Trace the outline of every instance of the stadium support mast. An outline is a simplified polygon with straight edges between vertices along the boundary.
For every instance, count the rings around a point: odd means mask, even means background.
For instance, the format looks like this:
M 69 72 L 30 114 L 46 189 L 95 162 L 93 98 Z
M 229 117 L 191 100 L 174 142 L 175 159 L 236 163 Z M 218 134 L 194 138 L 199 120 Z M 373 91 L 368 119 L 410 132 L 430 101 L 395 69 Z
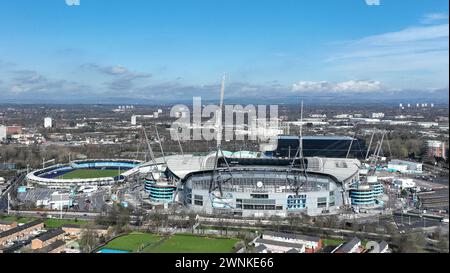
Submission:
M 301 106 L 300 123 L 299 140 L 300 157 L 303 158 L 303 99 L 301 102 Z
M 308 182 L 308 178 L 307 173 L 306 166 L 303 153 L 303 103 L 303 99 L 301 102 L 300 127 L 299 134 L 299 143 L 297 151 L 293 159 L 290 167 L 287 173 L 287 180 L 289 176 L 289 175 L 294 167 L 296 159 L 299 158 L 301 163 L 301 167 L 303 170 L 303 175 L 305 176 L 306 182 L 299 184 L 299 182 L 297 178 L 296 177 L 293 183 L 294 183 L 296 194 L 298 194 L 299 189 L 306 183 Z
M 152 149 L 146 132 L 144 126 L 142 126 L 142 128 L 146 141 L 150 155 L 152 161 L 155 165 L 157 164 L 155 159 L 154 154 Z
M 155 129 L 157 137 L 161 151 L 163 159 L 165 164 L 167 164 L 163 149 L 163 148 L 159 134 L 158 129 L 156 124 L 154 125 L 155 127 Z
M 7 198 L 7 215 L 11 214 L 10 213 L 10 194 L 8 191 Z
M 375 158 L 371 160 L 371 164 L 370 164 L 371 169 L 369 171 L 369 175 L 373 175 L 376 171 L 377 164 L 379 160 L 380 150 L 381 152 L 383 143 L 386 133 L 387 132 L 383 132 L 381 140 L 377 146 L 377 148 L 375 151 L 375 155 L 374 153 Z
M 221 197 L 223 196 L 222 185 L 222 179 L 220 175 L 216 177 L 217 167 L 218 169 L 219 152 L 227 165 L 227 169 L 230 170 L 229 165 L 224 156 L 221 146 L 223 135 L 223 108 L 224 104 L 225 86 L 226 74 L 224 74 L 222 80 L 221 85 L 219 110 L 217 112 L 217 116 L 216 125 L 217 133 L 216 138 L 217 143 L 215 159 L 214 163 L 214 167 L 211 178 L 209 192 L 211 193 L 215 191 L 215 190 L 219 190 L 220 196 Z M 228 178 L 223 182 L 225 182 L 232 178 Z M 231 170 L 230 173 L 231 175 Z
M 221 86 L 220 101 L 218 114 L 217 121 L 217 149 L 220 149 L 222 141 L 223 128 L 222 124 L 223 118 L 223 108 L 224 100 L 225 86 L 226 74 L 224 74 L 222 79 Z
M 356 137 L 356 133 L 357 135 L 356 131 L 355 131 L 354 135 L 351 140 L 351 142 L 349 148 L 347 152 L 346 158 L 347 160 L 349 156 L 353 145 L 354 141 Z
M 178 131 L 175 131 L 177 137 L 177 141 L 182 155 L 184 159 L 184 152 L 179 138 Z
M 299 136 L 300 134 L 299 144 L 300 150 L 300 154 L 302 165 L 302 167 L 304 171 L 304 175 L 307 181 L 308 179 L 305 161 L 304 157 L 303 146 L 303 119 L 304 107 L 304 103 L 302 99 L 301 104 L 301 116 L 300 131 Z
M 376 132 L 372 132 L 371 138 L 369 143 L 365 158 L 365 160 L 367 160 L 369 155 L 373 140 L 375 133 Z

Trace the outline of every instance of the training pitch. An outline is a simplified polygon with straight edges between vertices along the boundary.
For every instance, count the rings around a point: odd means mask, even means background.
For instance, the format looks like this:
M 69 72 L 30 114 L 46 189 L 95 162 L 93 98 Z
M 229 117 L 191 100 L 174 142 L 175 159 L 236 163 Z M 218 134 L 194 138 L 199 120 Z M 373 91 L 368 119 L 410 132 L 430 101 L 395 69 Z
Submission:
M 233 251 L 233 246 L 240 240 L 233 238 L 211 237 L 206 237 L 191 235 L 185 235 L 181 234 L 168 236 L 161 236 L 153 234 L 135 232 L 115 239 L 108 243 L 104 248 L 108 249 L 123 250 L 131 252 L 158 253 L 229 253 Z

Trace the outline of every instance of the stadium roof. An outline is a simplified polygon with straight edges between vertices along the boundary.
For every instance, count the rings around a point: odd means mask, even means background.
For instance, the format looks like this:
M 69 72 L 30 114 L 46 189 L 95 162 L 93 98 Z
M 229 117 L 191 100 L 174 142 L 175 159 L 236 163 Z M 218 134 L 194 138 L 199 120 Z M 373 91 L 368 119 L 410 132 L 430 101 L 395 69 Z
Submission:
M 303 136 L 303 140 L 351 140 L 354 138 L 347 136 Z M 282 136 L 279 136 L 278 139 L 289 140 L 298 140 L 299 138 L 299 136 L 291 136 L 286 135 Z

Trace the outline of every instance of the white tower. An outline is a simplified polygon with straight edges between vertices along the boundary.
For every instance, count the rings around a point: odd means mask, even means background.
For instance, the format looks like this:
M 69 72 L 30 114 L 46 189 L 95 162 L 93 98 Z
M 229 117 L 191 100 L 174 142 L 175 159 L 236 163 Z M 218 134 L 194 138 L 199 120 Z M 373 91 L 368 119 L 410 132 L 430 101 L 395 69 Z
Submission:
M 44 119 L 44 128 L 51 128 L 52 126 L 52 119 L 51 117 L 47 117 L 45 118 Z

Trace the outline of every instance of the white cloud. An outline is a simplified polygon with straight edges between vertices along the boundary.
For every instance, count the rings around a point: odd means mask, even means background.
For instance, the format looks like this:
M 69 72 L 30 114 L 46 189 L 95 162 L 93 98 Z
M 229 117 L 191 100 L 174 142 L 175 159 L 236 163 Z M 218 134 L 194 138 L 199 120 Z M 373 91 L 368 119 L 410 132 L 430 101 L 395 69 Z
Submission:
M 403 89 L 428 88 L 441 88 L 448 85 L 449 47 L 449 23 L 434 25 L 424 25 L 411 27 L 398 31 L 369 36 L 359 39 L 342 43 L 331 53 L 331 57 L 326 60 L 326 70 L 337 78 L 375 78 L 392 87 Z
M 421 22 L 423 24 L 433 24 L 438 22 L 447 21 L 448 21 L 449 17 L 449 15 L 445 13 L 428 13 L 430 14 L 426 14 L 422 17 Z
M 334 83 L 326 81 L 315 82 L 313 81 L 302 81 L 295 83 L 292 87 L 292 91 L 297 92 L 374 92 L 382 90 L 382 86 L 379 81 L 361 80 L 351 80 L 349 81 Z
M 119 75 L 124 74 L 130 72 L 126 68 L 120 65 L 116 65 L 118 66 L 114 66 L 105 68 L 106 72 L 111 73 L 109 74 Z
M 10 87 L 10 91 L 13 93 L 21 93 L 30 91 L 30 88 L 28 87 L 26 87 L 22 85 L 13 85 Z

